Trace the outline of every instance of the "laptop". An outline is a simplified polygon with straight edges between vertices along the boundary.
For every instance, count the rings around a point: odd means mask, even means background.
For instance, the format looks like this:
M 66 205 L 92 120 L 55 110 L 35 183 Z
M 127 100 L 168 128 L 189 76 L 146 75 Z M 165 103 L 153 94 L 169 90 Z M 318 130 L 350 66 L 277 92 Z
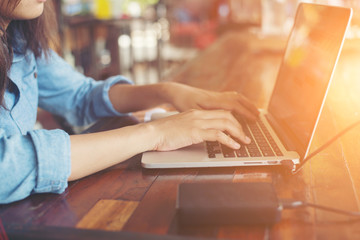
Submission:
M 144 168 L 179 168 L 212 167 L 280 165 L 289 160 L 294 164 L 298 164 L 307 156 L 310 146 L 325 100 L 326 95 L 338 60 L 345 37 L 346 30 L 350 24 L 352 10 L 348 8 L 305 3 L 299 3 L 293 27 L 289 37 L 268 107 L 260 113 L 259 122 L 250 122 L 238 116 L 246 135 L 250 137 L 252 141 L 250 145 L 243 144 L 239 150 L 234 150 L 215 142 L 206 142 L 167 152 L 143 152 L 141 163 Z

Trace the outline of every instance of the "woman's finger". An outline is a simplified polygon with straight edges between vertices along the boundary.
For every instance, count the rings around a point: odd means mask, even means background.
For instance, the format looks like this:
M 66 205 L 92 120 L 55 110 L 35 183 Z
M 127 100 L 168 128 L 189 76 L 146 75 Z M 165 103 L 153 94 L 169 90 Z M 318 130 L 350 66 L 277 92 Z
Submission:
M 223 132 L 219 130 L 211 129 L 206 129 L 208 130 L 204 130 L 200 133 L 203 140 L 206 141 L 217 141 L 222 144 L 227 146 L 233 149 L 238 149 L 240 148 L 240 144 L 238 143 L 233 139 L 229 136 Z
M 212 129 L 219 130 L 226 133 L 235 138 L 246 144 L 249 144 L 251 140 L 250 139 L 250 138 L 246 136 L 240 124 L 233 124 L 232 120 L 226 119 L 209 119 L 205 120 L 197 120 L 197 125 L 200 125 L 200 128 L 206 130 Z

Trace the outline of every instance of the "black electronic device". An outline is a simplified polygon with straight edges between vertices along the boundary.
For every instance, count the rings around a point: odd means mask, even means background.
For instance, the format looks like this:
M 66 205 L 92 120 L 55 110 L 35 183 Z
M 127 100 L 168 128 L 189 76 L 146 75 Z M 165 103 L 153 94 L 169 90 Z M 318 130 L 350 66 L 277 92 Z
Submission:
M 280 221 L 281 217 L 282 206 L 279 202 L 275 191 L 271 183 L 261 182 L 243 182 L 241 183 L 183 183 L 179 185 L 176 204 L 179 223 L 183 225 L 217 225 L 240 224 L 252 224 L 271 225 Z

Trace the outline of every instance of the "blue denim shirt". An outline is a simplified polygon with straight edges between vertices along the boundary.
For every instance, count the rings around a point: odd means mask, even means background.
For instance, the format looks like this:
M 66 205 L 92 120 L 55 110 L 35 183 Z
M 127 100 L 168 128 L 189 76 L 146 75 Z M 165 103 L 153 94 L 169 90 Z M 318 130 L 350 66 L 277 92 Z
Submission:
M 13 63 L 8 75 L 10 79 L 10 90 L 6 90 L 4 100 L 7 109 L 0 107 L 0 203 L 8 203 L 22 199 L 34 193 L 61 193 L 67 188 L 67 180 L 70 174 L 70 139 L 67 133 L 62 130 L 33 130 L 36 119 L 38 107 L 66 118 L 69 123 L 75 125 L 82 125 L 91 123 L 102 117 L 123 115 L 114 109 L 109 99 L 108 90 L 114 83 L 130 83 L 130 81 L 120 76 L 115 76 L 103 81 L 96 81 L 77 72 L 53 51 L 48 58 L 42 57 L 36 59 L 29 49 L 25 54 L 14 53 Z

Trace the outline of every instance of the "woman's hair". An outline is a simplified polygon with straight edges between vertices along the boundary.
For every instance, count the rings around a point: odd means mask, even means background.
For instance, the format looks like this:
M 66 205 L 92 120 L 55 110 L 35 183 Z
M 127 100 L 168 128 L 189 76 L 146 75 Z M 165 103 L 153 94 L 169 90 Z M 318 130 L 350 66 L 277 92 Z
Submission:
M 9 84 L 8 73 L 12 65 L 13 53 L 13 45 L 20 41 L 25 41 L 25 48 L 21 50 L 29 49 L 34 53 L 35 57 L 39 57 L 44 53 L 45 55 L 49 53 L 50 48 L 49 44 L 54 43 L 57 33 L 57 25 L 55 12 L 51 1 L 46 2 L 44 6 L 44 12 L 40 17 L 30 20 L 12 20 L 5 31 L 3 28 L 6 16 L 11 16 L 11 13 L 22 0 L 7 0 L 0 3 L 1 14 L 0 17 L 0 106 L 5 107 L 4 96 L 5 91 Z

